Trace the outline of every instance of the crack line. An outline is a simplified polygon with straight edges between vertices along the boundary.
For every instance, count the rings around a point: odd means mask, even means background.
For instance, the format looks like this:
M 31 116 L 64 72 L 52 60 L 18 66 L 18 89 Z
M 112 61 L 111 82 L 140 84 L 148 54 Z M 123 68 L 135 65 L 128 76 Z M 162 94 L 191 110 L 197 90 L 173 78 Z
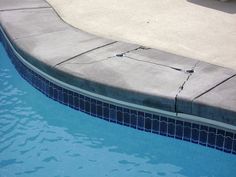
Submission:
M 115 41 L 110 43 L 94 48 L 81 53 L 67 59 L 61 62 L 60 62 L 53 66 L 54 67 L 56 67 L 60 65 L 73 59 L 77 57 L 90 52 L 104 47 L 111 45 L 117 42 L 118 41 Z
M 179 90 L 175 97 L 175 111 L 177 114 L 177 100 L 179 95 L 183 90 L 185 85 L 190 78 L 193 74 L 196 67 L 200 62 L 201 61 L 197 61 L 194 66 L 193 66 L 191 70 L 193 71 L 191 72 L 190 72 L 188 76 L 181 86 L 180 85 Z
M 220 85 L 227 81 L 236 76 L 236 74 L 233 75 L 226 79 L 217 84 L 209 89 L 205 91 L 199 95 L 195 97 L 192 101 L 192 102 L 198 98 L 209 92 Z

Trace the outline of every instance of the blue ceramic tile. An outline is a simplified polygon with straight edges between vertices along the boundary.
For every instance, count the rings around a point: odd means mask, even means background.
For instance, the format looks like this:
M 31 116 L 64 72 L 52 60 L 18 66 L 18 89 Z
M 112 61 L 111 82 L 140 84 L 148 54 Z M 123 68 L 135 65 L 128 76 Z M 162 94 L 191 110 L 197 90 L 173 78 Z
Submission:
M 224 141 L 225 131 L 221 130 L 217 130 L 216 141 L 216 148 L 222 150 L 224 145 Z
M 236 139 L 234 139 L 233 144 L 233 145 L 232 149 L 234 154 L 236 154 Z
M 160 125 L 159 116 L 155 115 L 153 115 L 152 126 L 152 132 L 155 133 L 159 134 L 160 132 Z
M 228 132 L 227 132 L 225 136 L 224 149 L 225 152 L 231 152 L 232 151 L 233 141 L 233 134 Z
M 216 133 L 213 132 L 209 132 L 208 135 L 208 146 L 211 147 L 215 147 L 216 143 Z
M 206 145 L 207 143 L 207 132 L 203 131 L 200 131 L 200 135 L 199 142 L 201 145 Z
M 103 102 L 97 101 L 96 104 L 96 113 L 97 117 L 102 118 L 104 118 L 104 113 L 102 103 Z M 109 118 L 109 110 L 107 106 L 107 111 L 105 113 L 107 113 L 106 117 L 107 115 L 107 121 Z
M 53 98 L 56 100 L 58 100 L 58 90 L 57 89 L 53 89 Z
M 198 143 L 199 141 L 199 125 L 195 124 L 192 124 L 192 131 L 191 135 L 192 135 L 191 141 L 195 143 Z
M 138 129 L 143 130 L 144 130 L 144 112 L 138 112 Z
M 74 103 L 73 96 L 74 95 L 70 94 L 68 96 L 68 103 L 70 107 L 74 107 Z
M 131 110 L 131 127 L 136 128 L 137 128 L 137 111 Z
M 96 100 L 92 99 L 91 100 L 91 115 L 96 116 Z
M 145 114 L 145 131 L 146 131 L 150 132 L 151 130 L 151 114 Z
M 183 137 L 183 121 L 176 120 L 176 133 L 175 137 L 178 139 L 182 139 Z
M 109 113 L 110 117 L 109 121 L 110 120 L 112 122 L 117 122 L 117 117 L 116 110 L 116 106 L 112 105 L 110 105 Z
M 102 114 L 104 119 L 109 120 L 109 116 L 110 118 L 109 113 L 109 104 L 105 103 L 101 103 L 100 101 L 96 103 L 99 105 L 102 105 Z
M 167 118 L 164 117 L 160 117 L 160 133 L 161 135 L 165 135 L 166 137 L 167 133 Z
M 173 137 L 175 136 L 175 127 L 176 123 L 175 125 L 175 120 L 173 119 L 168 119 L 168 136 Z
M 85 109 L 85 107 L 84 96 L 80 95 L 80 99 L 79 103 L 80 107 L 80 111 L 84 111 Z
M 86 97 L 85 98 L 85 112 L 89 114 L 91 113 L 90 108 L 90 98 Z
M 187 141 L 190 141 L 191 139 L 191 125 L 189 126 L 184 125 L 184 130 L 182 131 L 184 131 L 183 135 L 183 139 Z
M 73 100 L 74 98 L 74 105 L 75 109 L 79 110 L 80 109 L 79 102 L 79 97 L 78 96 L 74 96 Z
M 117 107 L 117 121 L 119 124 L 123 124 L 123 109 L 121 107 Z
M 130 121 L 131 118 L 130 117 L 130 110 L 125 108 L 124 109 L 124 123 L 126 126 L 130 126 L 131 122 L 130 124 L 131 119 Z

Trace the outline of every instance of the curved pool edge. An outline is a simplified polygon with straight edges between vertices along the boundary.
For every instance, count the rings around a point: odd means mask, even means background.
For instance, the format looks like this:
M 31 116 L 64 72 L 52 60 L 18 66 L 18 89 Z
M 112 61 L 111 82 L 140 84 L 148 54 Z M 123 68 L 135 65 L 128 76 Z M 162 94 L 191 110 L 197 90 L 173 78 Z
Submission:
M 87 91 L 62 82 L 43 72 L 28 62 L 17 52 L 8 38 L 2 28 L 1 29 L 2 41 L 6 50 L 18 72 L 20 73 L 23 78 L 40 91 L 49 97 L 61 103 L 83 112 L 110 122 L 116 123 L 141 130 L 190 142 L 213 148 L 229 153 L 236 154 L 235 143 L 236 145 L 236 130 L 234 126 L 211 120 L 190 115 L 170 112 L 146 107 L 116 100 L 92 93 Z M 55 89 L 57 89 L 57 94 L 55 94 Z M 125 118 L 129 117 L 129 119 Z

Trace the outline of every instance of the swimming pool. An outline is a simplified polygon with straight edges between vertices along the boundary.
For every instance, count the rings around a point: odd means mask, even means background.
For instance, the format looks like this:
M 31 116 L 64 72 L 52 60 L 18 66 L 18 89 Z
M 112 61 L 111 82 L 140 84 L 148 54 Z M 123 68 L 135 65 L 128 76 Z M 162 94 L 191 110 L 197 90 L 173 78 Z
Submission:
M 0 121 L 0 176 L 90 176 L 165 176 L 172 177 L 176 176 L 181 177 L 185 176 L 198 177 L 200 176 L 231 177 L 235 176 L 236 156 L 209 148 L 186 142 L 128 128 L 117 124 L 113 124 L 93 117 L 60 104 L 52 100 L 41 93 L 30 85 L 17 74 L 1 43 L 0 48 Z

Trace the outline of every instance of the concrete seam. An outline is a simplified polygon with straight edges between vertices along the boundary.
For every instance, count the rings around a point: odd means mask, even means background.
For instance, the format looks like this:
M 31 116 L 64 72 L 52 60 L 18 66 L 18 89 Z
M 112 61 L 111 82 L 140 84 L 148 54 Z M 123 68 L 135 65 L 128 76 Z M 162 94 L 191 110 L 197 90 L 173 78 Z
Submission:
M 118 41 L 115 41 L 110 43 L 94 48 L 81 53 L 67 59 L 54 65 L 53 67 L 56 67 L 60 65 L 73 59 L 77 57 L 90 52 L 104 47 L 111 45 L 117 42 Z
M 233 74 L 233 75 L 227 78 L 214 86 L 207 90 L 202 93 L 194 98 L 193 98 L 192 102 L 198 98 L 209 92 L 220 85 L 227 81 L 236 76 L 236 74 Z

